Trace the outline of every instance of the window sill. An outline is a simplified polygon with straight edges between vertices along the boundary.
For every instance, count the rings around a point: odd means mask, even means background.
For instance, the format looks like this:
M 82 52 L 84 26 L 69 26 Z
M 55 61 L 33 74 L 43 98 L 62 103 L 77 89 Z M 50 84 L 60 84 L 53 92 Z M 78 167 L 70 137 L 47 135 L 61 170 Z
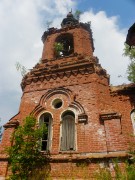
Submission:
M 77 153 L 76 150 L 73 150 L 69 151 L 59 151 L 59 154 L 73 154 Z

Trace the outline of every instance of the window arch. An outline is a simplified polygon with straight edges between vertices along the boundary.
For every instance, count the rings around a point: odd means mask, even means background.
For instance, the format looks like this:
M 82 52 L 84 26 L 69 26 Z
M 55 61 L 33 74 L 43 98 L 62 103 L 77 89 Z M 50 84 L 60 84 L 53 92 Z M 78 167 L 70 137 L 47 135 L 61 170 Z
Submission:
M 74 52 L 74 51 L 73 35 L 72 34 L 66 33 L 67 34 L 62 34 L 56 38 L 55 44 L 54 46 L 56 55 L 60 57 L 67 56 L 68 56 Z
M 61 131 L 62 129 L 61 136 L 61 150 L 64 151 L 68 151 L 75 150 L 75 116 L 73 112 L 71 111 L 66 111 L 62 116 L 62 127 Z
M 43 136 L 41 142 L 41 149 L 42 151 L 46 151 L 50 150 L 51 146 L 52 138 L 52 117 L 50 113 L 45 113 L 41 115 L 39 121 L 39 125 L 42 126 L 40 125 L 45 124 L 47 129 L 47 133 L 43 134 Z
M 135 109 L 133 109 L 130 114 L 133 128 L 133 133 L 135 136 Z

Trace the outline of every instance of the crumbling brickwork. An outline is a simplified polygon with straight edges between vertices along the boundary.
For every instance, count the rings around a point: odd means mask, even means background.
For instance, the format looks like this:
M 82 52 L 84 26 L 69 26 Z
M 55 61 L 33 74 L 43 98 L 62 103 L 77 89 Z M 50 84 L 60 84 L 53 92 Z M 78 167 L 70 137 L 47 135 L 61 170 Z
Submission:
M 111 169 L 112 158 L 118 157 L 125 158 L 127 157 L 127 151 L 131 140 L 130 136 L 133 132 L 133 128 L 130 116 L 131 109 L 134 109 L 134 102 L 135 97 L 134 93 L 135 85 L 130 85 L 111 87 L 109 84 L 109 76 L 99 63 L 98 58 L 93 56 L 94 49 L 93 44 L 92 33 L 89 24 L 84 24 L 79 22 L 77 23 L 66 24 L 60 29 L 51 28 L 46 32 L 45 32 L 42 38 L 44 45 L 41 62 L 36 65 L 23 79 L 21 84 L 23 93 L 18 114 L 12 118 L 5 126 L 5 129 L 2 141 L 0 145 L 1 149 L 11 145 L 10 137 L 17 125 L 22 123 L 22 120 L 29 114 L 33 113 L 37 119 L 37 123 L 39 123 L 41 115 L 49 113 L 51 116 L 50 139 L 46 139 L 49 145 L 45 146 L 50 151 L 51 157 L 52 176 L 55 177 L 63 176 L 62 168 L 66 167 L 65 176 L 69 173 L 78 171 L 80 168 L 80 164 L 86 163 L 88 174 L 90 174 L 98 168 L 101 163 L 108 163 Z M 63 136 L 63 119 L 67 114 L 73 116 L 74 122 L 74 137 L 72 140 L 74 145 L 73 149 L 62 151 L 61 144 Z M 54 44 L 56 40 L 61 34 L 71 34 L 73 37 L 73 42 L 74 48 L 69 56 L 60 55 L 59 57 L 55 57 L 54 48 Z M 7 160 L 1 150 L 0 161 L 0 176 L 5 178 L 7 171 Z M 57 103 L 55 108 L 54 100 L 60 100 L 61 105 Z M 76 174 L 78 178 L 84 173 L 80 170 L 81 173 Z M 57 108 L 58 104 L 60 107 Z

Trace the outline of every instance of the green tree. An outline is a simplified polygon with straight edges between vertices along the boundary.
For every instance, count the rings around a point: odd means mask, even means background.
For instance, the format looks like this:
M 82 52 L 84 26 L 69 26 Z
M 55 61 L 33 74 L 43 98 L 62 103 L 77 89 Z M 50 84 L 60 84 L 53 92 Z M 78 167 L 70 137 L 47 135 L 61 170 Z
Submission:
M 26 67 L 20 64 L 20 62 L 16 62 L 15 66 L 16 66 L 17 71 L 20 71 L 22 76 L 24 77 L 26 75 L 27 71 Z
M 129 46 L 126 44 L 125 43 L 124 54 L 123 52 L 124 56 L 130 57 L 129 58 L 130 61 L 127 69 L 128 76 L 128 80 L 129 80 L 134 83 L 135 83 L 135 48 L 130 48 L 130 46 Z
M 54 48 L 56 56 L 59 57 L 61 54 L 64 48 L 62 43 L 58 42 L 57 41 L 54 45 Z
M 7 152 L 9 156 L 9 166 L 11 169 L 12 174 L 10 175 L 9 179 L 14 180 L 26 180 L 33 179 L 33 176 L 37 176 L 37 172 L 40 174 L 39 172 L 44 171 L 44 176 L 46 176 L 48 171 L 48 161 L 49 155 L 43 155 L 40 150 L 41 150 L 41 144 L 40 140 L 42 137 L 44 132 L 45 134 L 47 130 L 44 124 L 42 127 L 38 128 L 36 125 L 36 120 L 33 116 L 29 116 L 24 119 L 24 124 L 16 129 L 13 136 L 13 146 L 9 147 L 7 150 Z M 35 178 L 38 179 L 42 179 L 40 178 Z
M 83 13 L 79 10 L 75 10 L 77 11 L 74 13 L 75 20 L 76 18 L 79 22 L 80 18 L 80 15 Z

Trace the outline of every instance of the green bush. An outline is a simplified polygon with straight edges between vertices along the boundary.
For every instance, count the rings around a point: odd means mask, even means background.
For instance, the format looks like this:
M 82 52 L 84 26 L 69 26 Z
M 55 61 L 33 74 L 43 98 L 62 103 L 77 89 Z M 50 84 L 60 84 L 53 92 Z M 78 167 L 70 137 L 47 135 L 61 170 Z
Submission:
M 23 125 L 18 127 L 15 131 L 13 137 L 13 145 L 7 149 L 7 151 L 9 158 L 9 166 L 12 172 L 9 178 L 9 179 L 14 180 L 25 180 L 32 179 L 32 178 L 37 172 L 43 170 L 44 168 L 44 175 L 45 177 L 48 173 L 49 166 L 48 161 L 49 156 L 47 155 L 42 156 L 44 155 L 40 152 L 41 147 L 41 143 L 40 140 L 42 137 L 43 133 L 46 133 L 47 131 L 46 127 L 43 125 L 42 127 L 38 128 L 36 126 L 36 120 L 33 116 L 29 116 L 24 119 L 24 121 Z

